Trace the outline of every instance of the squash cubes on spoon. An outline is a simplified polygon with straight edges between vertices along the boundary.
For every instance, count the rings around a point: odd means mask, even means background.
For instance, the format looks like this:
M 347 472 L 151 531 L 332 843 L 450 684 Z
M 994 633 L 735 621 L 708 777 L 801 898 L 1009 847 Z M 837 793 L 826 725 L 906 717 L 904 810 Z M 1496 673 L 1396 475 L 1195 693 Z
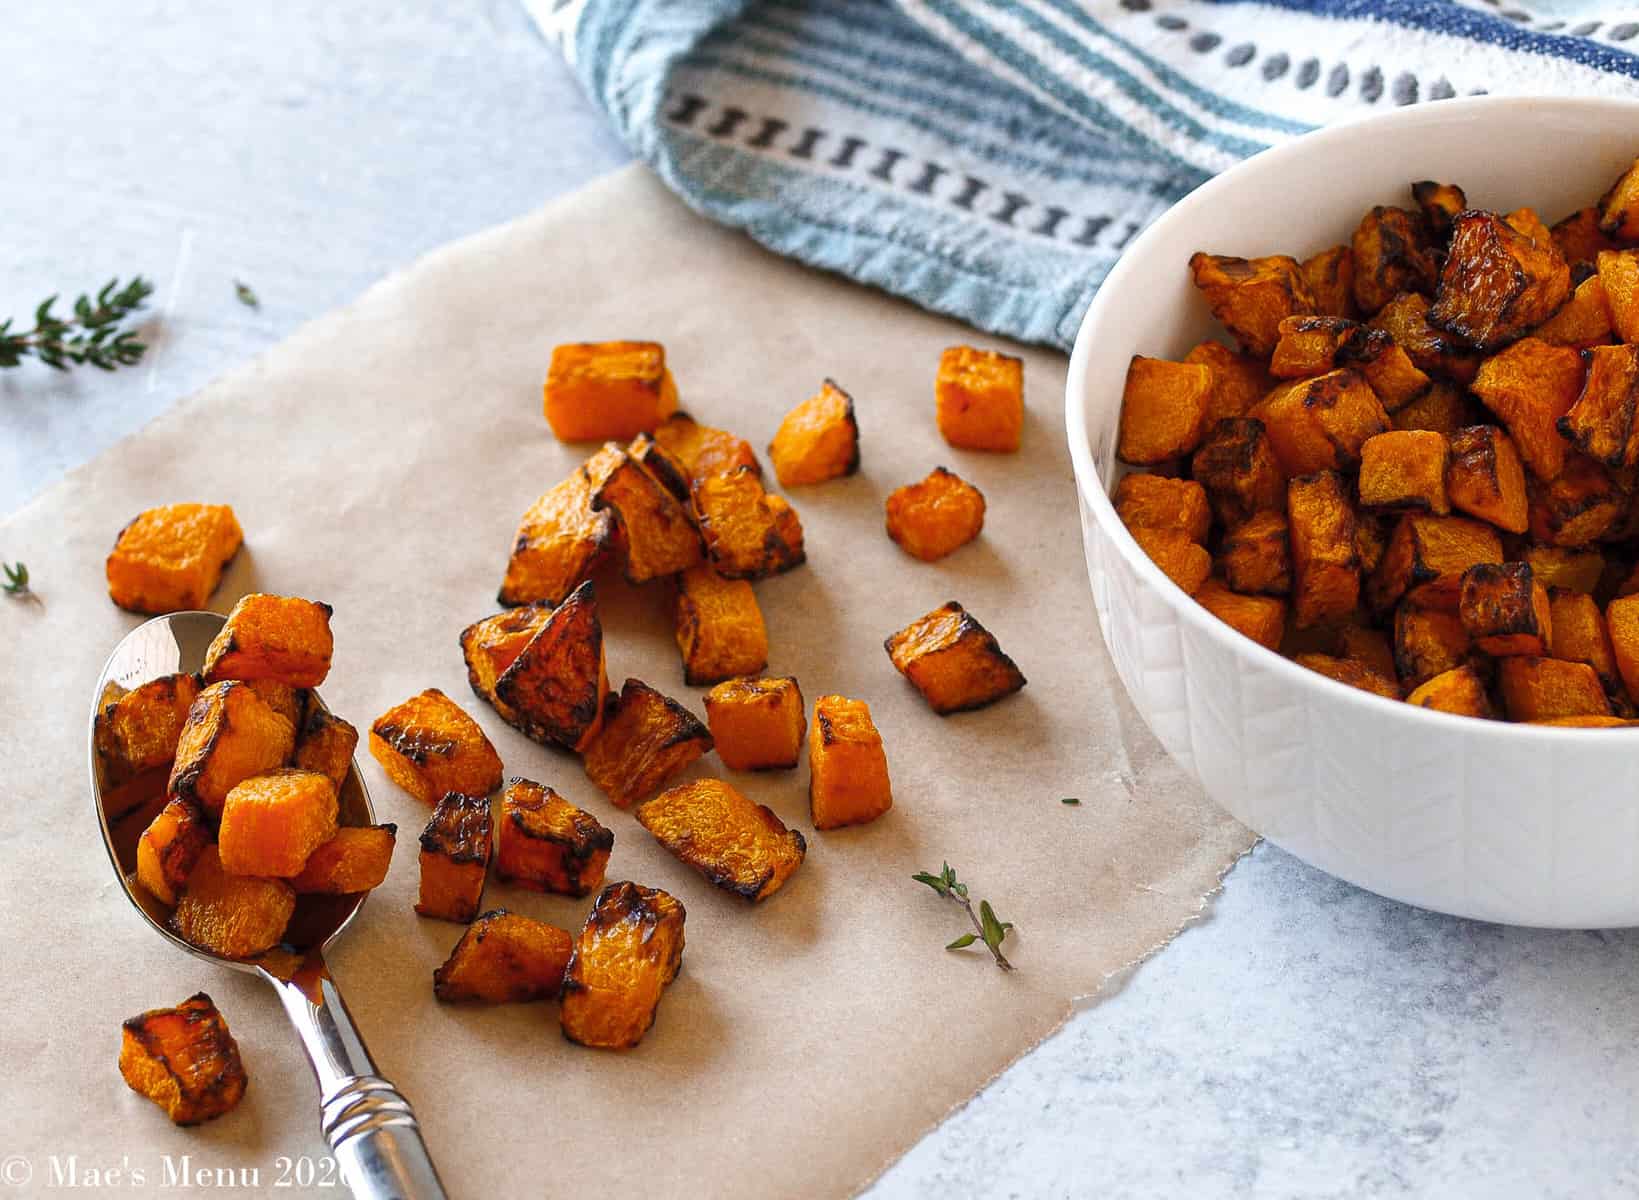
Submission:
M 202 676 L 207 683 L 228 679 L 276 681 L 294 688 L 319 686 L 328 675 L 333 649 L 330 619 L 333 610 L 329 605 L 295 597 L 251 594 L 238 601 L 207 651 Z
M 242 781 L 226 795 L 217 838 L 222 867 L 231 874 L 286 878 L 300 874 L 310 855 L 336 834 L 338 827 L 338 803 L 335 789 L 326 776 L 315 772 L 285 768 Z
M 181 731 L 168 787 L 173 795 L 196 801 L 209 817 L 219 815 L 229 790 L 244 780 L 282 766 L 294 751 L 295 732 L 290 722 L 267 705 L 247 683 L 228 680 L 205 687 L 194 702 Z

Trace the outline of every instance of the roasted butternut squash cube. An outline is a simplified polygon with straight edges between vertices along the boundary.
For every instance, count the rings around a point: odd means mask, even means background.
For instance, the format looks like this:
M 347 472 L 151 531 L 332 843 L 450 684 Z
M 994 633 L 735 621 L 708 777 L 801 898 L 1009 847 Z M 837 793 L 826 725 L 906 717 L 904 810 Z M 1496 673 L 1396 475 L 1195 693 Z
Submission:
M 578 1044 L 602 1049 L 628 1049 L 637 1046 L 652 1025 L 664 989 L 676 976 L 684 949 L 685 907 L 668 893 L 628 882 L 611 884 L 599 894 L 580 933 L 564 975 L 560 1022 L 565 1037 Z
M 1251 415 L 1264 423 L 1277 462 L 1288 476 L 1306 475 L 1327 470 L 1347 470 L 1357 465 L 1365 441 L 1390 429 L 1389 417 L 1363 376 L 1350 367 L 1296 382 L 1276 391 L 1253 409 Z
M 806 560 L 800 521 L 782 498 L 765 492 L 757 473 L 744 466 L 729 472 L 713 475 L 694 484 L 693 504 L 711 563 L 722 576 L 735 579 L 760 579 L 792 569 Z
M 226 796 L 218 832 L 218 846 L 222 867 L 231 874 L 285 878 L 299 874 L 312 852 L 335 835 L 338 827 L 338 804 L 336 792 L 328 779 L 319 773 L 286 768 L 248 779 L 235 786 Z
M 744 467 L 760 478 L 763 469 L 750 443 L 728 432 L 700 424 L 685 412 L 671 414 L 653 433 L 656 444 L 682 468 L 691 485 L 714 475 L 726 474 Z
M 597 609 L 595 585 L 587 580 L 551 613 L 494 684 L 496 698 L 514 718 L 513 724 L 536 740 L 579 751 L 596 735 L 608 689 L 603 635 Z M 479 795 L 478 788 L 470 784 L 464 787 L 452 785 L 446 788 Z M 494 786 L 499 786 L 499 759 Z
M 1315 311 L 1317 315 L 1353 318 L 1358 311 L 1354 298 L 1354 261 L 1352 248 L 1345 244 L 1339 244 L 1301 261 L 1300 270 L 1314 298 Z
M 1218 562 L 1230 588 L 1239 593 L 1284 596 L 1291 592 L 1291 558 L 1288 520 L 1284 511 L 1258 513 L 1230 529 L 1223 535 Z
M 305 718 L 308 705 L 309 689 L 295 687 L 272 679 L 263 678 L 244 681 L 268 706 L 291 722 L 299 737 Z
M 1602 251 L 1596 259 L 1598 275 L 1602 283 L 1613 327 L 1620 341 L 1627 343 L 1639 341 L 1639 250 Z
M 1398 677 L 1389 636 L 1383 631 L 1363 624 L 1345 623 L 1336 629 L 1338 656 L 1361 664 L 1392 680 Z
M 756 674 L 768 665 L 768 639 L 765 623 L 751 584 L 743 580 L 722 578 L 711 566 L 699 566 L 679 576 L 675 606 L 675 635 L 683 661 L 685 682 L 690 686 L 705 686 L 738 676 Z
M 815 701 L 814 719 L 809 729 L 810 787 L 811 816 L 816 829 L 827 830 L 874 821 L 892 807 L 892 790 L 882 738 L 873 723 L 867 702 L 830 694 Z
M 1135 465 L 1152 465 L 1193 452 L 1206 432 L 1209 400 L 1213 384 L 1212 369 L 1203 365 L 1134 356 L 1129 366 L 1124 389 L 1117 452 L 1122 461 Z
M 1472 382 L 1480 364 L 1479 356 L 1428 322 L 1429 298 L 1419 293 L 1403 292 L 1392 298 L 1371 320 L 1371 328 L 1386 333 L 1417 369 L 1427 374 L 1465 385 Z M 1396 411 L 1399 406 L 1390 404 L 1387 397 L 1383 397 L 1386 406 Z
M 197 806 L 187 800 L 171 799 L 143 832 L 137 844 L 136 880 L 158 900 L 174 906 L 198 860 L 212 840 L 212 834 Z
M 1582 354 L 1587 367 L 1583 388 L 1572 408 L 1555 423 L 1560 433 L 1584 453 L 1608 467 L 1631 467 L 1639 463 L 1639 345 L 1624 344 L 1593 347 Z
M 1288 486 L 1288 521 L 1292 566 L 1294 616 L 1299 629 L 1342 620 L 1355 610 L 1359 598 L 1360 576 L 1354 511 L 1344 479 L 1333 471 L 1292 479 Z
M 1456 611 L 1426 606 L 1407 599 L 1395 608 L 1393 647 L 1395 673 L 1404 686 L 1414 688 L 1465 663 L 1471 655 L 1472 639 L 1460 615 Z
M 1342 367 L 1355 367 L 1361 372 L 1386 410 L 1390 412 L 1405 406 L 1429 388 L 1431 381 L 1385 331 L 1345 319 L 1326 317 L 1291 317 L 1281 323 L 1281 337 L 1270 364 L 1271 373 L 1282 379 L 1311 378 Z
M 1524 466 L 1513 440 L 1497 426 L 1481 425 L 1461 429 L 1449 440 L 1450 462 L 1446 472 L 1445 487 L 1452 507 L 1514 533 L 1523 533 L 1527 529 L 1529 504 Z
M 446 961 L 434 971 L 434 995 L 442 1002 L 522 1003 L 557 998 L 562 988 L 564 975 L 573 951 L 574 939 L 566 930 L 504 909 L 495 909 L 478 916 L 457 942 Z
M 988 706 L 1024 688 L 1026 680 L 1012 659 L 1001 650 L 995 638 L 954 600 L 916 620 L 884 641 L 885 648 L 896 668 L 912 683 L 937 714 L 944 715 Z
M 1639 240 L 1639 161 L 1635 161 L 1615 182 L 1598 203 L 1600 232 L 1610 237 L 1630 241 Z
M 168 788 L 173 795 L 196 802 L 209 817 L 218 816 L 228 792 L 241 781 L 284 765 L 295 749 L 295 732 L 290 722 L 267 705 L 248 684 L 238 681 L 226 681 L 205 687 L 192 704 L 179 736 Z
M 1430 180 L 1412 182 L 1411 189 L 1413 198 L 1423 216 L 1432 237 L 1438 242 L 1442 242 L 1450 236 L 1455 216 L 1469 207 L 1462 187 Z
M 1500 538 L 1492 527 L 1464 518 L 1407 514 L 1396 526 L 1380 564 L 1367 583 L 1367 599 L 1373 609 L 1383 614 L 1406 596 L 1411 595 L 1427 606 L 1457 610 L 1463 573 L 1472 565 L 1505 561 Z
M 735 770 L 789 769 L 796 767 L 806 727 L 804 700 L 795 677 L 732 679 L 714 686 L 704 699 L 707 721 L 717 752 L 724 765 Z
M 1553 480 L 1563 469 L 1568 444 L 1558 429 L 1558 420 L 1568 412 L 1582 391 L 1585 373 L 1581 356 L 1574 350 L 1527 337 L 1500 353 L 1485 360 L 1473 384 L 1473 392 L 1506 424 L 1526 464 L 1540 479 Z
M 614 516 L 625 579 L 636 584 L 671 575 L 699 564 L 704 558 L 703 542 L 688 507 L 628 452 L 612 446 L 605 449 L 616 458 L 592 494 L 591 506 L 594 511 L 609 510 Z
M 216 845 L 207 845 L 202 851 L 170 918 L 171 928 L 186 941 L 202 949 L 228 958 L 243 959 L 262 953 L 280 942 L 295 908 L 295 893 L 286 880 L 230 874 L 224 870 Z
M 1424 394 L 1391 415 L 1391 427 L 1401 430 L 1429 430 L 1449 435 L 1482 419 L 1482 410 L 1467 394 L 1452 384 L 1436 380 Z
M 95 718 L 94 744 L 105 787 L 113 787 L 144 772 L 169 765 L 174 758 L 184 724 L 201 688 L 198 680 L 193 674 L 172 674 L 150 680 L 104 704 Z
M 492 850 L 492 811 L 488 798 L 450 791 L 441 797 L 419 839 L 420 894 L 414 910 L 420 915 L 460 923 L 470 923 L 478 912 Z
M 1504 221 L 1517 232 L 1544 247 L 1554 245 L 1551 232 L 1534 208 L 1526 206 L 1514 210 L 1504 216 Z
M 1399 293 L 1410 291 L 1430 295 L 1434 293 L 1439 274 L 1439 259 L 1427 225 L 1420 214 L 1398 207 L 1378 206 L 1366 213 L 1351 239 L 1354 263 L 1354 296 L 1359 309 L 1366 314 L 1374 314 Z
M 677 407 L 677 389 L 666 366 L 664 348 L 656 342 L 618 341 L 601 343 L 560 344 L 553 349 L 544 389 L 544 417 L 560 442 L 627 440 L 641 432 L 650 432 Z
M 1600 251 L 1617 249 L 1619 245 L 1600 230 L 1600 216 L 1597 206 L 1588 206 L 1570 215 L 1551 228 L 1552 240 L 1568 263 L 1575 267 L 1579 264 L 1591 264 L 1595 262 Z
M 270 680 L 297 688 L 319 686 L 328 674 L 333 648 L 330 626 L 331 605 L 297 598 L 252 593 L 237 601 L 226 623 L 208 648 L 202 674 L 207 684 L 225 679 Z
M 859 465 L 859 434 L 852 397 L 832 380 L 826 378 L 817 394 L 798 405 L 785 416 L 768 448 L 777 478 L 782 487 L 816 484 L 857 472 Z
M 615 836 L 593 816 L 575 806 L 549 787 L 520 777 L 511 781 L 502 796 L 498 843 L 495 860 L 498 878 L 537 891 L 582 897 L 601 887 Z
M 975 539 L 982 530 L 986 508 L 984 496 L 978 489 L 942 466 L 936 467 L 924 480 L 897 488 L 887 498 L 885 505 L 887 533 L 905 552 L 923 561 L 936 561 Z
M 373 890 L 385 880 L 396 843 L 396 824 L 386 823 L 380 825 L 339 828 L 333 837 L 312 852 L 300 873 L 289 880 L 297 894 L 355 894 Z
M 769 807 L 755 804 L 730 785 L 718 779 L 701 779 L 671 787 L 638 807 L 635 817 L 673 856 L 701 873 L 712 884 L 752 902 L 760 902 L 779 890 L 802 863 L 807 847 L 801 832 L 789 830 Z
M 1195 345 L 1184 358 L 1185 363 L 1208 366 L 1213 380 L 1207 402 L 1207 428 L 1212 428 L 1220 420 L 1243 417 L 1276 383 L 1265 362 L 1253 356 L 1237 353 L 1219 341 L 1206 341 Z
M 1521 562 L 1476 564 L 1463 574 L 1458 611 L 1464 626 L 1478 648 L 1496 657 L 1516 655 L 1545 655 L 1548 651 L 1551 629 L 1551 613 L 1546 589 L 1533 578 L 1528 564 Z
M 379 715 L 370 730 L 370 752 L 395 784 L 424 803 L 434 804 L 449 791 L 471 796 L 487 796 L 501 786 L 502 763 L 491 742 L 473 719 L 437 688 L 430 688 Z
M 1524 560 L 1531 565 L 1534 576 L 1550 589 L 1562 589 L 1591 594 L 1598 586 L 1605 567 L 1604 557 L 1597 551 L 1533 545 L 1525 549 Z
M 1614 330 L 1609 302 L 1603 281 L 1596 273 L 1578 284 L 1567 301 L 1554 316 L 1533 329 L 1530 335 L 1548 343 L 1582 349 L 1608 344 Z
M 468 673 L 469 684 L 475 694 L 489 703 L 508 724 L 522 728 L 524 720 L 512 707 L 497 697 L 494 689 L 500 678 L 551 617 L 555 606 L 541 601 L 499 613 L 468 626 L 460 635 L 460 642 Z
M 1394 700 L 1402 699 L 1401 690 L 1396 680 L 1383 675 L 1360 661 L 1319 653 L 1303 653 L 1295 656 L 1294 661 L 1305 668 L 1352 687 Z
M 1594 669 L 1609 696 L 1621 697 L 1623 685 L 1604 617 L 1593 597 L 1589 594 L 1553 588 L 1549 593 L 1550 609 L 1550 635 L 1548 653 L 1552 658 L 1585 663 Z
M 310 705 L 297 736 L 293 761 L 294 767 L 323 774 L 339 794 L 352 767 L 354 754 L 359 738 L 358 730 L 348 722 L 335 716 L 316 703 Z
M 1209 579 L 1195 594 L 1196 600 L 1213 615 L 1239 632 L 1271 650 L 1278 650 L 1285 631 L 1287 608 L 1285 600 L 1277 596 L 1247 595 L 1234 591 L 1215 579 Z
M 242 544 L 243 534 L 230 506 L 187 503 L 146 509 L 120 531 L 105 567 L 109 596 L 118 607 L 143 614 L 159 614 L 205 608 L 224 570 Z
M 964 345 L 947 348 L 940 357 L 936 380 L 936 414 L 939 431 L 949 446 L 965 449 L 1006 453 L 1018 451 L 1023 428 L 1023 362 L 1020 358 Z
M 643 433 L 634 438 L 625 449 L 629 457 L 644 469 L 674 497 L 686 506 L 690 500 L 691 478 L 689 470 L 678 457 L 657 442 L 651 434 Z M 692 419 L 682 414 L 675 414 L 668 422 L 693 424 Z M 756 465 L 754 454 L 751 465 Z
M 1118 515 L 1128 528 L 1147 528 L 1183 532 L 1195 542 L 1204 544 L 1211 527 L 1212 514 L 1205 489 L 1194 480 L 1170 479 L 1148 474 L 1128 473 L 1118 484 L 1113 498 Z
M 1201 291 L 1216 318 L 1234 335 L 1244 352 L 1268 360 L 1278 340 L 1280 322 L 1290 316 L 1315 315 L 1316 299 L 1298 262 L 1288 256 L 1270 256 L 1250 259 L 1197 252 L 1190 257 L 1189 264 L 1195 286 Z
M 1286 479 L 1277 461 L 1262 422 L 1250 417 L 1222 420 L 1211 430 L 1191 459 L 1191 475 L 1207 492 L 1214 514 L 1226 525 L 1240 524 L 1257 512 L 1284 511 Z
M 686 708 L 639 680 L 627 679 L 618 697 L 610 695 L 602 728 L 584 752 L 583 763 L 588 778 L 606 794 L 617 807 L 625 808 L 655 792 L 667 778 L 688 766 L 713 748 L 713 740 L 706 727 Z
M 239 1103 L 248 1081 L 236 1042 L 208 994 L 200 991 L 176 1007 L 150 1010 L 123 1022 L 119 1065 L 122 1076 L 131 1090 L 155 1103 L 178 1126 L 196 1125 L 228 1113 Z
M 1337 358 L 1341 347 L 1354 333 L 1364 328 L 1357 322 L 1344 318 L 1309 315 L 1289 317 L 1283 320 L 1278 328 L 1279 337 L 1269 363 L 1269 372 L 1278 379 L 1293 380 L 1316 376 L 1338 368 Z
M 1540 245 L 1493 213 L 1470 210 L 1456 216 L 1438 288 L 1428 315 L 1431 324 L 1486 352 L 1511 343 L 1555 313 L 1570 294 L 1570 268 L 1551 241 Z
M 1509 720 L 1525 722 L 1537 722 L 1566 717 L 1612 715 L 1606 694 L 1593 668 L 1582 662 L 1567 662 L 1552 658 L 1521 655 L 1502 658 L 1498 664 L 1498 685 Z
M 1440 434 L 1426 431 L 1389 431 L 1371 438 L 1362 446 L 1358 490 L 1360 505 L 1381 512 L 1417 511 L 1445 515 L 1451 510 L 1445 486 L 1450 452 L 1447 439 Z
M 510 607 L 540 601 L 556 605 L 591 575 L 610 553 L 616 540 L 613 513 L 592 509 L 592 498 L 596 487 L 592 473 L 584 466 L 538 498 L 521 518 L 497 602 Z M 596 474 L 601 479 L 604 464 L 599 462 Z
M 1630 697 L 1639 698 L 1639 595 L 1626 595 L 1611 600 L 1605 610 L 1606 624 L 1619 674 Z
M 1473 667 L 1465 664 L 1440 673 L 1417 686 L 1406 698 L 1408 703 L 1452 714 L 1491 719 L 1496 715 L 1483 680 Z
M 1585 546 L 1609 532 L 1625 514 L 1627 498 L 1608 472 L 1595 461 L 1580 454 L 1569 455 L 1562 470 L 1551 482 L 1531 481 L 1529 517 L 1531 536 L 1538 542 L 1567 547 Z
M 1375 571 L 1386 550 L 1391 518 L 1385 515 L 1356 511 L 1356 547 L 1362 574 L 1366 576 Z

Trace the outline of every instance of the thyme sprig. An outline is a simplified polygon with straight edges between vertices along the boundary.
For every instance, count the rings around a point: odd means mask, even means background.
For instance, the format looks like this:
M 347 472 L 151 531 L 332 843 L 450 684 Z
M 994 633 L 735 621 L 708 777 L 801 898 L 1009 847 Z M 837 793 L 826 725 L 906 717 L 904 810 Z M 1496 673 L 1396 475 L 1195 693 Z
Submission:
M 5 581 L 0 588 L 11 599 L 37 599 L 31 590 L 29 572 L 25 563 L 19 561 L 15 563 L 0 563 L 0 573 L 3 573 Z
M 976 912 L 971 902 L 967 885 L 959 881 L 948 862 L 943 862 L 940 873 L 918 872 L 911 876 L 916 881 L 927 885 L 941 896 L 958 904 L 965 910 L 976 931 L 961 935 L 946 946 L 947 950 L 963 949 L 980 940 L 989 949 L 998 967 L 1004 971 L 1011 971 L 1015 969 L 1002 952 L 1000 947 L 1009 930 L 1014 928 L 1013 923 L 1002 921 L 997 917 L 988 900 L 981 899 Z
M 139 275 L 122 287 L 117 276 L 93 296 L 82 293 L 72 305 L 72 314 L 64 319 L 52 312 L 59 297 L 54 294 L 35 307 L 33 329 L 13 331 L 14 318 L 0 322 L 0 368 L 18 367 L 23 359 L 31 356 L 57 370 L 67 370 L 76 365 L 89 364 L 108 371 L 139 362 L 147 348 L 135 331 L 121 328 L 121 323 L 143 306 L 153 291 L 153 284 Z

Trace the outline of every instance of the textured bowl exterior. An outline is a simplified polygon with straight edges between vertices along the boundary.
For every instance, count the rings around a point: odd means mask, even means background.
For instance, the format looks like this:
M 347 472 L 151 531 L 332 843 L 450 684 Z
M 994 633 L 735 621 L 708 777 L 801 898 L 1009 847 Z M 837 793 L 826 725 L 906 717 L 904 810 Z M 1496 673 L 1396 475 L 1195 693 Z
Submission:
M 1126 253 L 1089 310 L 1077 338 L 1068 375 L 1066 413 L 1090 581 L 1104 638 L 1133 702 L 1161 743 L 1235 818 L 1318 868 L 1386 896 L 1455 915 L 1522 925 L 1596 927 L 1639 925 L 1639 731 L 1534 727 L 1456 717 L 1376 697 L 1312 673 L 1244 638 L 1210 616 L 1151 563 L 1122 526 L 1107 496 L 1122 472 L 1114 457 L 1122 384 L 1132 354 L 1177 358 L 1217 330 L 1184 267 L 1190 252 L 1311 254 L 1344 238 L 1372 204 L 1406 204 L 1405 185 L 1422 178 L 1459 182 L 1474 205 L 1504 211 L 1530 203 L 1550 222 L 1596 199 L 1639 152 L 1639 103 L 1623 101 L 1483 99 L 1434 103 L 1328 129 L 1249 160 L 1198 189 L 1154 224 Z

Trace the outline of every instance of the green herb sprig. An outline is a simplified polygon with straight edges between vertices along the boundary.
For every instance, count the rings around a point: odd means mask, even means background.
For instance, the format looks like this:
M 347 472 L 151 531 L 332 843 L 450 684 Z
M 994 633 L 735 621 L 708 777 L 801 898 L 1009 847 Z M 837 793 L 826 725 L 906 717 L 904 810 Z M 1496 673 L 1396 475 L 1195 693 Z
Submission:
M 963 934 L 947 945 L 946 950 L 964 949 L 980 940 L 989 949 L 998 967 L 1004 971 L 1011 971 L 1015 969 L 1002 952 L 1000 947 L 1008 932 L 1014 928 L 1013 923 L 1002 921 L 997 917 L 988 900 L 981 900 L 976 912 L 971 902 L 967 885 L 958 880 L 953 869 L 946 861 L 938 874 L 919 872 L 911 876 L 914 880 L 928 886 L 943 897 L 960 905 L 967 914 L 976 932 Z
M 239 302 L 247 307 L 258 310 L 260 306 L 259 298 L 253 289 L 247 284 L 235 278 L 233 282 L 236 297 Z
M 14 564 L 0 562 L 0 573 L 3 573 L 5 581 L 0 588 L 9 597 L 15 599 L 34 598 L 30 586 L 30 578 L 27 565 L 19 561 Z
M 89 364 L 108 371 L 139 362 L 147 348 L 135 331 L 121 328 L 121 323 L 141 307 L 153 291 L 153 284 L 139 275 L 122 287 L 116 276 L 95 295 L 81 294 L 73 304 L 71 318 L 60 318 L 52 311 L 59 296 L 53 294 L 35 308 L 33 329 L 14 331 L 12 317 L 0 324 L 0 368 L 18 367 L 23 359 L 31 356 L 57 370 L 66 370 L 75 365 Z

